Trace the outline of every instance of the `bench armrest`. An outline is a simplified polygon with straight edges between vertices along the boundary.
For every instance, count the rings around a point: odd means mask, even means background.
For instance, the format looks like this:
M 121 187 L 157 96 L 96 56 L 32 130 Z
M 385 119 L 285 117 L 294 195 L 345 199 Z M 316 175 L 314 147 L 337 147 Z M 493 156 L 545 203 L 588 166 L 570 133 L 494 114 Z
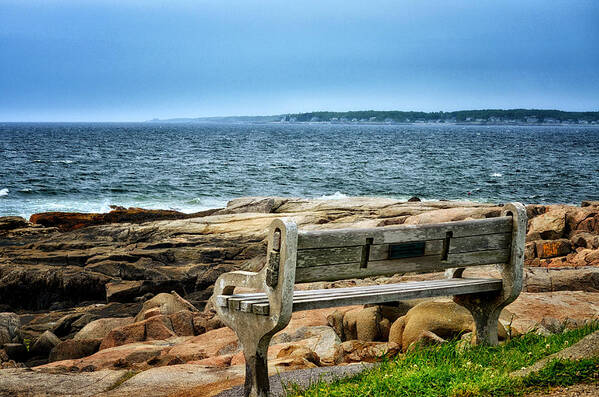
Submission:
M 212 299 L 216 310 L 221 319 L 231 328 L 235 329 L 240 325 L 236 323 L 240 317 L 247 316 L 256 317 L 252 314 L 236 311 L 232 313 L 227 307 L 219 306 L 218 295 L 232 295 L 236 287 L 250 288 L 265 293 L 269 300 L 270 311 L 268 316 L 260 316 L 260 322 L 264 322 L 264 331 L 273 333 L 285 327 L 291 318 L 297 254 L 297 225 L 289 219 L 276 219 L 271 223 L 268 235 L 268 243 L 266 264 L 259 272 L 235 271 L 220 275 L 216 281 Z

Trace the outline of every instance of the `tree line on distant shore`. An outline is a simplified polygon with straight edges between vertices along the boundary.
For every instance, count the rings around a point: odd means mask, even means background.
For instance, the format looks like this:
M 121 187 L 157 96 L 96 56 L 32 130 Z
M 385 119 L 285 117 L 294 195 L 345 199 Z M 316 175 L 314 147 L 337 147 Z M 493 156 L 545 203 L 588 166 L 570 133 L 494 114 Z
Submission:
M 488 122 L 511 121 L 537 122 L 541 123 L 546 122 L 584 121 L 586 122 L 599 121 L 599 111 L 591 112 L 574 112 L 555 110 L 529 109 L 486 109 L 482 110 L 463 110 L 451 112 L 383 111 L 370 110 L 366 111 L 331 112 L 325 111 L 291 114 L 281 116 L 286 121 L 308 122 L 313 121 L 343 121 L 396 122 L 435 121 L 471 122 L 480 121 Z

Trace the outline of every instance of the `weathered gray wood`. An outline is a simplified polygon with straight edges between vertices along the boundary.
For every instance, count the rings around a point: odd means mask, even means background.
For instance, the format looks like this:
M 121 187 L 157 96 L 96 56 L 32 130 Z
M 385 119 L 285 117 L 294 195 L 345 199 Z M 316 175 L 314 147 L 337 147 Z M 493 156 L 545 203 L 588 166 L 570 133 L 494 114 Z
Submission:
M 384 292 L 390 290 L 398 290 L 398 284 L 382 284 L 378 285 L 356 287 L 334 288 L 326 289 L 294 291 L 294 301 L 300 299 L 307 297 L 320 296 L 341 296 L 356 292 L 363 293 L 375 293 Z M 268 301 L 266 293 L 243 293 L 245 294 L 225 295 L 220 295 L 216 297 L 216 304 L 222 307 L 227 307 L 233 310 L 239 310 L 249 312 L 247 309 L 248 304 L 264 302 Z M 400 284 L 401 288 L 407 289 L 416 288 L 423 285 L 430 286 L 439 286 L 448 285 L 447 280 L 430 280 L 423 282 L 408 282 Z M 461 281 L 456 284 L 457 286 Z
M 297 267 L 308 267 L 316 264 L 321 265 L 339 264 L 344 263 L 359 262 L 362 254 L 362 246 L 351 246 L 349 247 L 340 247 L 317 249 L 313 249 L 298 251 L 297 260 Z
M 502 281 L 498 279 L 457 279 L 455 280 L 438 280 L 434 282 L 422 282 L 395 284 L 395 288 L 389 288 L 379 291 L 363 291 L 356 287 L 354 292 L 339 294 L 321 294 L 317 293 L 312 295 L 294 297 L 293 306 L 294 311 L 308 310 L 329 307 L 335 307 L 351 305 L 381 303 L 400 300 L 424 298 L 437 296 L 456 295 L 499 291 L 502 287 Z M 253 301 L 250 306 L 255 314 L 268 315 L 269 311 L 269 302 L 259 302 Z
M 319 281 L 332 281 L 353 278 L 362 278 L 374 276 L 390 275 L 409 272 L 426 272 L 443 271 L 448 268 L 507 263 L 510 257 L 510 249 L 482 251 L 454 254 L 450 254 L 447 261 L 442 261 L 438 255 L 394 260 L 373 261 L 369 262 L 367 268 L 360 268 L 360 263 L 353 263 L 323 266 L 296 268 L 296 283 Z
M 353 246 L 349 247 L 340 247 L 299 250 L 297 256 L 297 268 L 307 267 L 360 262 L 362 254 L 362 246 Z M 509 249 L 511 241 L 511 233 L 498 233 L 496 234 L 484 235 L 455 238 L 450 238 L 449 254 L 502 249 Z M 389 244 L 370 245 L 369 262 L 374 261 L 387 260 L 389 257 Z M 426 240 L 424 256 L 439 255 L 442 253 L 444 240 Z
M 443 240 L 449 231 L 453 232 L 453 238 L 480 235 L 502 233 L 508 233 L 512 231 L 512 218 L 507 216 L 493 218 L 452 222 L 437 224 L 415 225 L 404 225 L 396 227 L 388 227 L 364 229 L 345 229 L 310 231 L 300 231 L 298 235 L 298 250 L 313 248 L 356 246 L 365 244 L 367 238 L 373 238 L 373 244 L 386 244 L 400 242 L 436 240 Z

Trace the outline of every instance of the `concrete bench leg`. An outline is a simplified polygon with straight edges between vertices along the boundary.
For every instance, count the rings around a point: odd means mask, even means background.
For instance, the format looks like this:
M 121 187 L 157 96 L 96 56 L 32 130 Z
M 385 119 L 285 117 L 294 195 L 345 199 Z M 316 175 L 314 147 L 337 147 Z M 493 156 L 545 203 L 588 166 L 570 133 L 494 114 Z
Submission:
M 243 347 L 246 364 L 246 370 L 244 390 L 244 395 L 251 397 L 267 397 L 270 391 L 268 375 L 267 357 L 269 344 L 272 337 L 271 335 L 265 335 L 256 343 L 246 342 Z
M 454 301 L 469 310 L 473 317 L 475 325 L 474 335 L 472 342 L 477 345 L 498 345 L 498 320 L 502 309 L 504 305 L 498 305 L 494 302 L 488 302 L 494 298 L 482 295 L 469 295 L 455 296 Z

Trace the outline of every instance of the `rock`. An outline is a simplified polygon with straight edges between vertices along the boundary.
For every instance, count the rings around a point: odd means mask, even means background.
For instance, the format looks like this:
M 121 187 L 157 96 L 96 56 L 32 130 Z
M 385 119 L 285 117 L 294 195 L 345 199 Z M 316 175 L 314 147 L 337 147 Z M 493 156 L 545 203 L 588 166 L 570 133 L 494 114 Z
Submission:
M 152 397 L 164 397 L 174 395 L 204 395 L 208 396 L 215 395 L 220 391 L 243 383 L 245 367 L 241 366 L 222 368 L 207 367 L 203 368 L 197 365 L 187 364 L 182 364 L 149 369 L 134 376 L 117 388 L 104 395 L 106 397 L 134 396 L 151 391 Z M 275 368 L 269 369 L 272 374 L 276 373 Z
M 46 331 L 35 341 L 30 350 L 30 354 L 33 356 L 40 356 L 44 357 L 48 356 L 52 349 L 61 342 L 59 338 L 55 336 L 52 332 Z
M 194 330 L 194 335 L 199 335 L 211 330 L 223 327 L 225 326 L 220 319 L 216 314 L 215 310 L 208 310 L 210 311 L 198 312 L 192 312 L 192 323 Z
M 409 197 L 408 202 L 419 202 L 423 201 L 418 197 L 414 196 L 410 198 Z
M 401 352 L 401 346 L 394 342 L 369 342 L 353 340 L 341 343 L 338 347 L 335 358 L 335 364 L 358 362 L 374 362 L 379 361 L 384 357 L 392 357 Z
M 403 351 L 407 351 L 411 345 L 419 341 L 439 341 L 437 337 L 442 340 L 454 337 L 465 332 L 472 332 L 474 329 L 474 323 L 471 315 L 469 311 L 463 307 L 451 301 L 430 301 L 420 303 L 408 311 L 406 315 L 399 318 L 392 324 L 389 335 L 389 342 L 394 342 L 401 346 Z M 501 323 L 498 327 L 498 331 L 500 338 L 505 338 L 506 333 Z
M 140 313 L 136 316 L 135 320 L 138 321 L 144 318 L 144 312 L 153 308 L 159 308 L 161 314 L 166 315 L 173 314 L 182 310 L 186 310 L 195 312 L 198 310 L 192 305 L 176 293 L 173 290 L 170 294 L 166 293 L 160 293 L 153 298 L 143 303 Z
M 551 258 L 566 255 L 571 252 L 571 242 L 567 239 L 558 239 L 554 240 L 544 240 L 536 241 L 536 253 L 539 258 Z
M 149 319 L 137 322 L 114 329 L 103 339 L 100 346 L 100 350 L 122 345 L 137 342 L 148 340 L 156 340 L 167 339 L 176 336 L 173 331 L 171 321 L 167 316 L 162 315 L 149 318 Z
M 133 317 L 125 317 L 121 318 L 104 318 L 93 321 L 84 326 L 74 337 L 75 340 L 97 339 L 101 339 L 105 337 L 114 329 L 128 325 L 133 323 L 134 319 Z
M 73 396 L 75 392 L 77 396 L 84 397 L 90 397 L 97 396 L 117 383 L 127 372 L 123 370 L 118 371 L 112 370 L 106 370 L 94 372 L 68 373 L 49 373 L 34 371 L 28 368 L 20 368 L 16 369 L 7 369 L 0 371 L 0 393 L 5 396 Z
M 168 316 L 171 322 L 174 333 L 179 336 L 194 336 L 193 314 L 188 310 L 181 310 Z
M 321 365 L 319 356 L 313 351 L 307 347 L 294 345 L 290 345 L 280 350 L 276 356 L 275 365 L 288 367 L 288 369 L 313 368 Z
M 599 201 L 598 201 L 585 200 L 581 202 L 581 207 L 599 207 Z
M 19 228 L 28 227 L 28 222 L 24 218 L 16 216 L 4 216 L 0 218 L 0 232 L 12 230 Z
M 524 259 L 526 260 L 530 260 L 536 257 L 537 256 L 536 251 L 536 243 L 534 242 L 526 242 L 525 245 Z
M 595 267 L 584 267 L 577 269 L 561 269 L 539 268 L 531 268 L 525 269 L 524 284 L 524 292 L 531 292 L 573 291 L 599 292 L 599 268 Z
M 140 295 L 143 295 L 142 288 L 144 284 L 144 280 L 126 281 L 116 280 L 118 281 L 113 281 L 106 284 L 106 300 L 109 302 L 126 302 L 133 301 L 134 298 Z
M 599 249 L 599 236 L 588 232 L 577 232 L 569 239 L 574 247 L 579 247 L 591 249 Z
M 14 313 L 8 312 L 0 313 L 0 347 L 4 344 L 8 343 L 19 342 L 20 336 L 19 329 L 21 325 L 20 319 L 18 315 Z
M 114 223 L 137 223 L 164 220 L 185 219 L 210 215 L 217 210 L 210 210 L 191 214 L 187 214 L 171 210 L 152 210 L 132 207 L 127 209 L 122 207 L 118 207 L 107 213 L 80 213 L 58 212 L 49 212 L 34 214 L 31 216 L 29 221 L 34 224 L 39 224 L 48 227 L 55 227 L 64 232 L 78 229 L 90 226 Z
M 27 349 L 25 345 L 21 343 L 8 343 L 3 345 L 3 349 L 6 353 L 8 357 L 12 360 L 20 362 L 26 361 L 27 357 L 28 357 L 28 353 Z
M 9 305 L 14 308 L 24 308 L 36 310 L 48 308 L 56 301 L 65 301 L 70 303 L 88 301 L 103 301 L 105 297 L 105 285 L 109 279 L 103 275 L 83 270 L 77 266 L 46 266 L 32 265 L 28 266 L 11 264 L 3 268 L 0 260 L 0 301 Z
M 159 307 L 156 307 L 149 309 L 144 312 L 143 313 L 143 319 L 147 319 L 152 317 L 157 316 L 162 314 Z
M 533 218 L 529 222 L 529 231 L 527 235 L 528 239 L 533 240 L 543 239 L 548 240 L 560 239 L 565 235 L 566 225 L 566 211 L 562 208 L 555 208 L 557 209 L 552 209 L 543 214 Z
M 244 197 L 229 201 L 225 209 L 218 211 L 217 214 L 229 214 L 252 213 L 272 213 L 283 204 L 287 201 L 287 199 L 275 197 Z
M 397 307 L 375 305 L 371 307 L 363 308 L 359 308 L 347 311 L 341 311 L 337 310 L 327 317 L 327 321 L 343 341 L 351 340 L 372 341 L 387 341 L 391 324 L 402 314 L 401 309 Z
M 71 359 L 75 359 L 85 357 L 93 354 L 99 350 L 101 339 L 71 339 L 59 343 L 50 351 L 49 362 Z
M 482 219 L 497 216 L 501 213 L 501 207 L 484 207 L 482 208 L 451 208 L 428 211 L 421 214 L 408 217 L 403 224 L 425 224 L 446 222 L 470 219 Z
M 500 320 L 505 326 L 509 324 L 514 334 L 523 334 L 537 328 L 539 324 L 544 323 L 556 322 L 560 323 L 562 328 L 567 327 L 577 327 L 599 317 L 599 293 L 576 291 L 557 291 L 548 293 L 530 293 L 524 292 L 512 303 L 503 310 Z

